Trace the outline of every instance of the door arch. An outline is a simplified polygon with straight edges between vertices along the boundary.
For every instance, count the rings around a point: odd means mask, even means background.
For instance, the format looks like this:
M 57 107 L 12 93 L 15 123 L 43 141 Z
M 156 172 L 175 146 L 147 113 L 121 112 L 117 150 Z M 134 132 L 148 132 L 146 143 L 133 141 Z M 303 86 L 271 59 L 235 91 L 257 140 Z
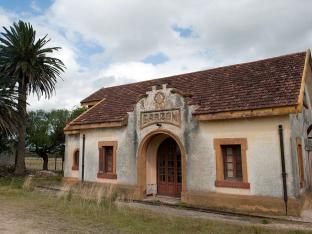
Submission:
M 178 137 L 174 134 L 171 132 L 167 130 L 156 130 L 146 135 L 142 140 L 140 144 L 138 149 L 137 166 L 137 183 L 138 195 L 142 200 L 146 194 L 146 158 L 147 148 L 152 141 L 155 136 L 160 136 L 158 135 L 164 134 L 174 140 L 179 148 L 181 155 L 181 171 L 182 175 L 181 192 L 181 196 L 183 196 L 183 194 L 186 190 L 186 152 L 184 147 L 182 143 Z

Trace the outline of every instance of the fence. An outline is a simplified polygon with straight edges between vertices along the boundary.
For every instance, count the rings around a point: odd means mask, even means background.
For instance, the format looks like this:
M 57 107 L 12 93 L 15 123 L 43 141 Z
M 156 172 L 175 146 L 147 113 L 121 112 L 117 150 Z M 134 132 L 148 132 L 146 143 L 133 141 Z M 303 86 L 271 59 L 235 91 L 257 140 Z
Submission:
M 25 158 L 26 168 L 32 170 L 42 170 L 43 166 L 43 159 L 39 157 L 35 154 L 27 153 Z M 63 160 L 62 156 L 54 155 L 50 155 L 49 158 L 48 165 L 48 169 L 52 171 L 63 171 Z

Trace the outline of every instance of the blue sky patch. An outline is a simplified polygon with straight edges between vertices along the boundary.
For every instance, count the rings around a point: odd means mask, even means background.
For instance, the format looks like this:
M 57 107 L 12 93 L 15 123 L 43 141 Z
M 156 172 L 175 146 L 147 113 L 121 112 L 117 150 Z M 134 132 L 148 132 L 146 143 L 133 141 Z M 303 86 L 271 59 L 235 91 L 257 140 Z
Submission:
M 99 45 L 98 43 L 85 41 L 81 39 L 78 40 L 80 41 L 76 42 L 77 48 L 79 48 L 78 55 L 78 61 L 81 65 L 88 66 L 97 65 L 95 64 L 90 64 L 91 60 L 90 62 L 91 55 L 92 56 L 96 54 L 104 53 L 105 52 L 105 48 Z M 82 37 L 77 37 L 80 38 L 81 38 Z
M 172 29 L 176 32 L 180 34 L 178 35 L 183 38 L 185 38 L 196 37 L 196 36 L 192 28 L 193 27 L 180 27 L 176 25 L 175 25 L 171 27 L 173 28 Z
M 28 13 L 34 15 L 39 14 L 41 13 L 52 5 L 53 1 L 53 0 L 6 0 L 0 0 L 0 7 L 1 7 L 20 14 L 21 13 Z
M 145 63 L 149 63 L 155 65 L 163 63 L 169 60 L 169 57 L 163 53 L 161 52 L 157 52 L 159 53 L 152 54 L 143 59 L 144 64 Z

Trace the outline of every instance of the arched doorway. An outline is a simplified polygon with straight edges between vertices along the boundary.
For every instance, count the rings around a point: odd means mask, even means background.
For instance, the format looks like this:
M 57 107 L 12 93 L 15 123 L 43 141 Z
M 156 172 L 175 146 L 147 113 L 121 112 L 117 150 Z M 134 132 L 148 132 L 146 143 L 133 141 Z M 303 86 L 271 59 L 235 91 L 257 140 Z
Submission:
M 146 135 L 142 140 L 139 146 L 137 162 L 137 179 L 138 195 L 142 200 L 146 195 L 150 195 L 150 192 L 154 190 L 153 194 L 160 194 L 170 196 L 180 197 L 186 189 L 186 156 L 184 147 L 177 136 L 169 131 L 165 130 L 157 130 Z M 159 169 L 162 161 L 162 171 Z
M 182 183 L 182 174 L 181 157 L 181 153 L 178 145 L 173 138 L 169 137 L 162 142 L 158 148 L 157 155 L 157 194 L 177 197 L 181 197 Z

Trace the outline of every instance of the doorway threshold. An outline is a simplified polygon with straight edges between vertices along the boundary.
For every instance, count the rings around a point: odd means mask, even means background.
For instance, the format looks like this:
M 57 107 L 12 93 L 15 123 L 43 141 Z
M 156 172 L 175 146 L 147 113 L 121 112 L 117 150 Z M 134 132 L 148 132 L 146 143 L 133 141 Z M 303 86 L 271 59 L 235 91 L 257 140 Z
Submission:
M 158 203 L 167 204 L 175 205 L 180 203 L 181 202 L 181 198 L 179 197 L 173 197 L 161 195 L 156 195 L 152 196 L 148 196 L 143 199 L 143 201 L 150 202 Z

